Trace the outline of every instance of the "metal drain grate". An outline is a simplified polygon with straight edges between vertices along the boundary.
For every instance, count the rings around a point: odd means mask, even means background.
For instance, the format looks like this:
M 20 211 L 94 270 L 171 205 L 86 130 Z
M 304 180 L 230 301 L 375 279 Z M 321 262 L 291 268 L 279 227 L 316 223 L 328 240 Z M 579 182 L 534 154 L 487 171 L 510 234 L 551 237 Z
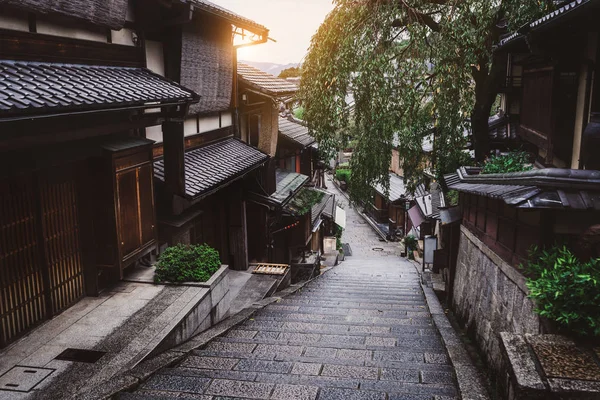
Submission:
M 0 391 L 29 392 L 53 372 L 56 371 L 53 369 L 23 366 L 15 366 L 0 377 Z
M 81 349 L 68 348 L 56 357 L 54 358 L 57 360 L 69 361 L 89 363 L 95 363 L 107 352 Z

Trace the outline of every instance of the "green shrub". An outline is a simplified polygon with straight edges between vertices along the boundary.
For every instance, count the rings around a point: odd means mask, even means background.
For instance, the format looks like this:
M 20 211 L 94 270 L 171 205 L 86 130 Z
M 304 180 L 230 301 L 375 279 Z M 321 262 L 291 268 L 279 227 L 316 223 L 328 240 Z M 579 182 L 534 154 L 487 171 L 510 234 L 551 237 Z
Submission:
M 168 248 L 160 255 L 156 268 L 154 280 L 157 282 L 206 282 L 220 268 L 221 264 L 218 251 L 211 247 L 205 244 L 201 245 L 188 245 L 179 244 Z
M 351 170 L 349 169 L 337 169 L 336 172 L 336 179 L 341 182 L 343 181 L 344 182 L 349 183 L 351 178 Z
M 417 250 L 418 246 L 418 243 L 416 237 L 412 235 L 408 235 L 404 237 L 404 243 L 408 258 L 410 259 L 414 259 L 413 251 Z
M 446 194 L 447 206 L 454 206 L 458 205 L 459 201 L 459 192 L 455 190 L 449 190 Z
M 531 276 L 527 279 L 527 286 L 530 292 L 529 297 L 535 301 L 537 307 L 535 311 L 541 316 L 557 323 L 559 327 L 581 335 L 592 336 L 600 336 L 600 259 L 598 258 L 584 262 L 579 259 L 565 246 L 555 246 L 547 250 L 539 251 L 537 248 L 533 248 L 524 267 L 526 273 Z
M 523 151 L 514 151 L 505 155 L 493 156 L 486 160 L 486 161 L 480 174 L 506 173 L 527 171 L 532 169 L 532 167 L 529 163 L 529 154 Z
M 343 232 L 343 228 L 338 225 L 335 225 L 335 230 L 336 244 L 336 248 L 337 250 L 341 250 L 342 248 L 342 242 L 341 240 Z

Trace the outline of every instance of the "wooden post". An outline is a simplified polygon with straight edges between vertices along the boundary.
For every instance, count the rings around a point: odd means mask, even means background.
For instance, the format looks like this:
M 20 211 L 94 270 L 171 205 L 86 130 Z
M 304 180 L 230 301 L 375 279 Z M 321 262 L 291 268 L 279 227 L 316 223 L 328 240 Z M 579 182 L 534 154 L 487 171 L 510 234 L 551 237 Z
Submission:
M 246 203 L 243 199 L 243 194 L 241 186 L 231 191 L 231 195 L 229 201 L 229 246 L 232 257 L 232 269 L 244 271 L 248 269 L 248 241 L 247 234 L 246 211 Z
M 185 153 L 184 130 L 183 120 L 169 120 L 162 123 L 163 137 L 164 158 L 165 178 L 165 183 L 167 190 L 172 194 L 185 195 L 185 168 L 184 157 Z

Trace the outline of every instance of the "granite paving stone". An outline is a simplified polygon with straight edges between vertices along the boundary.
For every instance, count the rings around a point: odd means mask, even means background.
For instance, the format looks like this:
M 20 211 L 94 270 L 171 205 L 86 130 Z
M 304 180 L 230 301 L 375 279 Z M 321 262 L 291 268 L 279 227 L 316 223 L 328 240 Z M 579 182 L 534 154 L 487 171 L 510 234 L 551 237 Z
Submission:
M 381 380 L 390 381 L 408 382 L 419 383 L 420 381 L 419 374 L 418 370 L 401 369 L 393 368 L 382 368 L 381 373 Z
M 232 358 L 214 357 L 204 357 L 190 356 L 180 364 L 181 367 L 190 368 L 210 369 L 225 370 L 231 370 L 239 361 L 239 359 Z
M 317 363 L 308 363 L 296 362 L 293 367 L 291 373 L 301 375 L 319 375 L 323 364 Z
M 210 381 L 210 379 L 206 378 L 172 375 L 164 375 L 160 374 L 154 376 L 147 381 L 143 386 L 144 389 L 150 389 L 182 392 L 203 393 Z
M 348 366 L 340 365 L 333 365 L 325 364 L 322 370 L 321 375 L 325 376 L 329 376 L 351 378 L 373 379 L 377 379 L 379 374 L 379 368 L 367 367 Z
M 314 386 L 294 385 L 285 384 L 281 384 L 276 386 L 272 395 L 270 399 L 277 400 L 312 400 L 316 399 L 318 392 L 319 388 Z
M 354 209 L 345 202 L 343 195 L 333 187 L 346 211 L 347 224 L 341 241 L 350 244 L 353 252 L 342 263 L 308 284 L 299 291 L 264 307 L 238 326 L 198 350 L 194 350 L 176 366 L 162 370 L 143 384 L 137 392 L 126 395 L 131 399 L 150 398 L 150 391 L 156 392 L 156 397 L 197 398 L 204 396 L 213 400 L 255 399 L 276 400 L 449 400 L 460 396 L 455 381 L 456 375 L 426 302 L 417 269 L 409 262 L 399 257 L 400 247 L 395 243 L 382 242 Z M 372 251 L 377 247 L 384 251 Z
M 339 389 L 327 388 L 321 390 L 318 400 L 385 400 L 386 396 L 385 393 L 379 392 L 359 390 L 345 389 Z
M 221 396 L 235 396 L 254 399 L 262 399 L 269 398 L 274 386 L 273 384 L 270 384 L 251 382 L 230 380 L 214 379 L 206 391 L 206 394 Z
M 289 373 L 294 363 L 289 362 L 275 361 L 269 361 L 250 359 L 246 359 L 240 361 L 235 368 L 235 370 L 245 371 L 266 372 L 285 373 Z

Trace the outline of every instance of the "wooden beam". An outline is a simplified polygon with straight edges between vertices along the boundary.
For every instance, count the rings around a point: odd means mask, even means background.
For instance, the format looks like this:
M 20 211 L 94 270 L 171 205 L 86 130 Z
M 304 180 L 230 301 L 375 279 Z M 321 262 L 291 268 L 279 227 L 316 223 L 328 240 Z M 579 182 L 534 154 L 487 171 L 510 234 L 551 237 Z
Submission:
M 163 142 L 165 177 L 165 185 L 169 193 L 184 196 L 185 194 L 185 165 L 184 160 L 185 150 L 184 127 L 183 120 L 169 120 L 162 123 L 163 135 Z
M 34 33 L 0 29 L 0 57 L 4 59 L 70 63 L 95 65 L 111 65 L 135 67 L 144 67 L 145 54 L 141 47 L 112 44 Z

